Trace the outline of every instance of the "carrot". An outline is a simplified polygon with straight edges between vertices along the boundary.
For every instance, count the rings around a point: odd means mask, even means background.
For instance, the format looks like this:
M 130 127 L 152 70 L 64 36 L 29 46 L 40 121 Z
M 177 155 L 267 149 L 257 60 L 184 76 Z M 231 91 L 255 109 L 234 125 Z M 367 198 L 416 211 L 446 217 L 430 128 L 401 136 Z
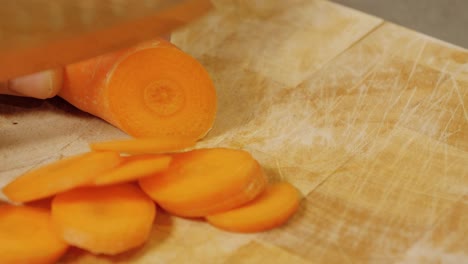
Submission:
M 298 190 L 291 184 L 284 182 L 269 185 L 264 192 L 251 202 L 241 207 L 233 209 L 228 211 L 206 216 L 207 221 L 216 227 L 230 231 L 237 232 L 257 232 L 267 230 L 281 225 L 287 221 L 297 210 L 299 205 L 300 197 Z
M 123 153 L 134 154 L 162 153 L 174 152 L 190 147 L 194 146 L 196 142 L 193 138 L 185 138 L 178 136 L 158 136 L 160 137 L 148 138 L 137 138 L 126 140 L 115 140 L 103 142 L 90 143 L 90 149 L 97 151 L 115 151 Z
M 55 231 L 50 215 L 47 210 L 24 206 L 0 205 L 0 263 L 25 263 L 32 264 L 53 263 L 59 259 L 66 251 L 68 246 Z
M 202 138 L 213 125 L 216 112 L 216 92 L 209 75 L 199 62 L 170 43 L 162 39 L 141 44 L 134 47 L 66 66 L 64 78 L 64 86 L 58 95 L 78 108 L 101 118 L 133 136 L 139 137 L 179 136 L 196 140 Z
M 118 153 L 112 152 L 92 152 L 90 153 L 82 154 L 60 160 L 31 171 L 27 172 L 14 180 L 3 188 L 3 192 L 11 201 L 18 202 L 27 202 L 48 197 L 60 192 L 91 183 L 96 175 L 119 164 L 121 159 Z
M 52 203 L 52 219 L 57 223 L 60 234 L 70 244 L 97 254 L 117 254 L 142 245 L 149 236 L 156 213 L 155 203 L 137 187 L 130 184 L 115 185 L 96 187 L 83 187 L 59 194 L 55 197 Z
M 173 155 L 173 159 L 168 170 L 139 180 L 140 187 L 159 204 L 162 208 L 176 215 L 187 217 L 197 217 L 231 209 L 239 206 L 255 198 L 266 186 L 266 178 L 258 162 L 248 153 L 244 151 L 219 148 L 212 149 L 201 149 Z
M 118 166 L 102 174 L 97 176 L 94 180 L 94 185 L 105 185 L 126 182 L 138 179 L 156 173 L 161 172 L 169 167 L 171 157 L 167 155 L 139 155 L 135 156 L 123 157 L 123 162 Z
M 51 206 L 52 198 L 54 197 L 48 197 L 46 198 L 41 199 L 37 200 L 34 200 L 23 204 L 23 205 L 32 207 L 46 209 L 46 210 L 50 210 Z

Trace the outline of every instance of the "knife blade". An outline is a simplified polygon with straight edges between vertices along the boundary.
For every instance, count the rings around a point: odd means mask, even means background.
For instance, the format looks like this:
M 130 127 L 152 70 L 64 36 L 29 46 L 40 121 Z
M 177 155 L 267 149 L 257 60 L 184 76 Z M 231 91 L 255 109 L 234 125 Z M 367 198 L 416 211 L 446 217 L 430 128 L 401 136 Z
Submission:
M 63 66 L 77 61 L 95 56 L 117 49 L 126 47 L 145 40 L 168 34 L 172 31 L 198 18 L 208 12 L 212 7 L 211 0 L 53 0 L 18 0 L 12 1 L 0 0 L 0 81 L 34 72 Z
M 468 48 L 468 34 L 466 34 L 466 28 L 468 24 L 468 17 L 466 13 L 468 10 L 468 1 L 464 0 L 448 0 L 444 1 L 438 0 L 422 0 L 418 1 L 398 0 L 387 1 L 385 0 L 332 0 L 332 1 L 376 16 L 408 28 L 456 45 L 464 48 Z

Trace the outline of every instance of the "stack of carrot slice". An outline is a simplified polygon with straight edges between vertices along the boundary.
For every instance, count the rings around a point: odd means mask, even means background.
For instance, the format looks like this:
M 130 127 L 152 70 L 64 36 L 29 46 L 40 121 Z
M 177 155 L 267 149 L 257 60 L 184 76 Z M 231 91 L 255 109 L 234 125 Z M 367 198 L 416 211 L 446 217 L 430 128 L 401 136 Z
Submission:
M 150 150 L 138 139 L 125 141 L 123 145 L 121 141 L 97 143 L 90 146 L 99 146 L 100 151 L 92 151 L 63 159 L 25 173 L 3 188 L 3 193 L 12 201 L 18 203 L 32 202 L 53 196 L 50 210 L 24 205 L 0 205 L 0 233 L 9 235 L 0 237 L 0 262 L 51 263 L 64 254 L 69 245 L 81 248 L 96 254 L 117 254 L 142 245 L 148 239 L 156 213 L 156 204 L 171 214 L 187 218 L 202 217 L 215 227 L 234 232 L 259 232 L 282 225 L 292 216 L 299 206 L 300 196 L 296 188 L 286 182 L 269 183 L 259 163 L 247 151 L 222 148 L 209 148 L 170 153 L 159 153 L 156 140 L 150 143 L 155 151 Z M 41 238 L 24 235 L 30 228 L 41 228 Z M 45 239 L 51 243 L 35 248 L 36 239 Z M 122 155 L 129 149 L 140 154 L 132 155 Z

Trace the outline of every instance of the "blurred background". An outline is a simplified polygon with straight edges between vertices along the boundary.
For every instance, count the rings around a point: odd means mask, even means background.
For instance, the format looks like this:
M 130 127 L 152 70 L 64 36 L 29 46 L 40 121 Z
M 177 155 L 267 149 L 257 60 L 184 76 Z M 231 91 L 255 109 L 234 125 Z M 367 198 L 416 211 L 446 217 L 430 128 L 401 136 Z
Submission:
M 468 35 L 465 28 L 468 24 L 468 17 L 466 13 L 468 10 L 468 0 L 462 0 L 394 0 L 390 1 L 386 0 L 333 0 L 334 2 L 356 8 L 367 13 L 372 14 L 393 22 L 426 34 L 458 45 L 467 48 L 468 46 Z

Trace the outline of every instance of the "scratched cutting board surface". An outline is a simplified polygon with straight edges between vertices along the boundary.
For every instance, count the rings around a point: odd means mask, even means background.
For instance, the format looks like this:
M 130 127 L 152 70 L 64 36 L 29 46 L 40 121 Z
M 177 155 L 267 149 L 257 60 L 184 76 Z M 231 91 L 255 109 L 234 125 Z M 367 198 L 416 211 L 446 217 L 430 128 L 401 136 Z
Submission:
M 216 0 L 216 11 L 174 34 L 171 41 L 199 60 L 209 71 L 218 90 L 219 112 L 213 129 L 197 147 L 222 146 L 247 149 L 259 160 L 272 180 L 285 179 L 296 185 L 304 196 L 299 212 L 283 227 L 269 232 L 247 235 L 224 232 L 199 221 L 192 221 L 160 214 L 148 243 L 143 247 L 115 257 L 94 256 L 74 249 L 63 258 L 64 263 L 455 263 L 468 263 L 468 51 L 383 21 L 377 18 L 328 2 L 319 0 L 299 1 L 246 1 Z M 32 167 L 87 150 L 87 141 L 124 137 L 123 133 L 98 119 L 78 111 L 59 99 L 45 101 L 0 97 L 0 187 Z

